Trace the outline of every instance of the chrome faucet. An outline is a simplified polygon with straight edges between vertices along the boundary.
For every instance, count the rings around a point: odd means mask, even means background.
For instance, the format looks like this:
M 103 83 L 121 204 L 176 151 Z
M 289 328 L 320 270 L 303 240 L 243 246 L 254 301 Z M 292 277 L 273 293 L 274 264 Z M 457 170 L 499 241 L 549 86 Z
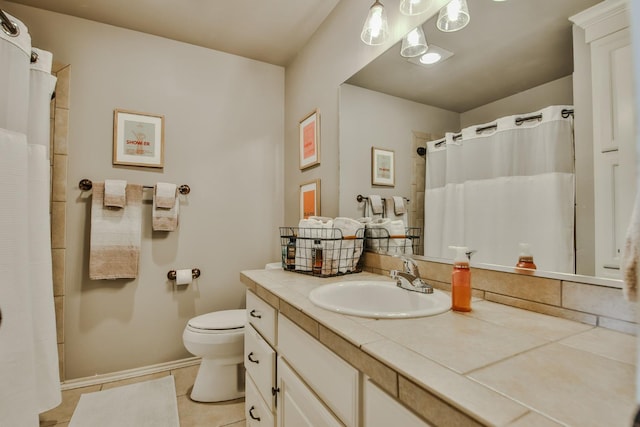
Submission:
M 392 270 L 390 274 L 391 278 L 395 280 L 397 286 L 403 289 L 416 292 L 429 294 L 433 293 L 433 287 L 425 282 L 420 276 L 419 269 L 417 263 L 411 258 L 403 256 L 397 256 L 403 260 L 404 267 L 404 271 Z

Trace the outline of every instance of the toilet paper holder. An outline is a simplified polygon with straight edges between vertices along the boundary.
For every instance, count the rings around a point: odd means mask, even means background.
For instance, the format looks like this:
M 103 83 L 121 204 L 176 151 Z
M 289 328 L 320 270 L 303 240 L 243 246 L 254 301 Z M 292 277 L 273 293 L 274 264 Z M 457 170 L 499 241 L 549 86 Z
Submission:
M 170 280 L 175 280 L 177 275 L 177 274 L 176 270 L 170 270 L 167 274 L 167 278 Z M 192 268 L 192 278 L 194 279 L 199 277 L 201 273 L 200 269 L 196 268 Z

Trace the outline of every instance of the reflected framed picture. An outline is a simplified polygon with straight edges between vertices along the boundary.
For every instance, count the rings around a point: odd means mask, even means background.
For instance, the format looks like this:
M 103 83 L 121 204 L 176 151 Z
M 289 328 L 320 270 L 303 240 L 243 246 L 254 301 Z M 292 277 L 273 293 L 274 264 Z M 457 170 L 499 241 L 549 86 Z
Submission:
M 395 166 L 394 151 L 375 147 L 372 147 L 371 154 L 372 185 L 385 186 L 395 186 Z
M 113 146 L 113 165 L 119 165 L 140 166 L 158 168 L 163 168 L 164 164 L 164 116 L 160 115 L 116 109 L 114 113 Z
M 320 216 L 320 178 L 300 185 L 300 219 L 306 219 L 312 216 Z
M 318 110 L 314 110 L 299 122 L 299 148 L 300 164 L 299 168 L 303 170 L 312 166 L 320 164 L 320 118 Z

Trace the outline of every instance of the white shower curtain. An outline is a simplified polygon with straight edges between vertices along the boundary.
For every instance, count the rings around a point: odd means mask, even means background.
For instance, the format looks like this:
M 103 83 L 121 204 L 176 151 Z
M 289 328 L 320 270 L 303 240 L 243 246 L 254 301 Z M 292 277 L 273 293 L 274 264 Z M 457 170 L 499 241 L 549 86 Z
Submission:
M 56 80 L 51 74 L 51 53 L 35 50 L 38 55 L 37 61 L 30 65 L 32 48 L 27 28 L 15 18 L 11 18 L 19 26 L 20 32 L 16 38 L 0 30 L 0 289 L 0 425 L 39 426 L 38 414 L 56 406 L 61 402 L 52 278 L 49 203 L 50 182 L 49 139 L 50 100 Z
M 533 113 L 504 117 L 490 124 L 467 127 L 459 135 L 447 134 L 443 143 L 434 141 L 427 144 L 427 160 L 425 206 L 425 256 L 453 259 L 454 253 L 448 246 L 466 246 L 475 251 L 474 262 L 512 266 L 518 262 L 519 243 L 529 243 L 539 270 L 574 273 L 574 211 L 575 189 L 573 130 L 572 117 L 562 110 L 572 110 L 572 106 L 552 106 Z M 540 119 L 520 121 L 516 119 L 534 116 Z M 490 126 L 488 130 L 477 130 Z

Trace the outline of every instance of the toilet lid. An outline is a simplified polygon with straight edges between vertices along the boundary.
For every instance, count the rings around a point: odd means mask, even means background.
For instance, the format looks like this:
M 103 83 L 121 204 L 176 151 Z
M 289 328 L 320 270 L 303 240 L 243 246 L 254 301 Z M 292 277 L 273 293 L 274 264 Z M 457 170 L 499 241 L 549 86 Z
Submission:
M 229 310 L 213 312 L 205 314 L 192 318 L 188 323 L 189 326 L 193 328 L 205 330 L 226 330 L 243 328 L 246 322 L 246 313 L 244 309 L 240 309 L 236 310 Z

